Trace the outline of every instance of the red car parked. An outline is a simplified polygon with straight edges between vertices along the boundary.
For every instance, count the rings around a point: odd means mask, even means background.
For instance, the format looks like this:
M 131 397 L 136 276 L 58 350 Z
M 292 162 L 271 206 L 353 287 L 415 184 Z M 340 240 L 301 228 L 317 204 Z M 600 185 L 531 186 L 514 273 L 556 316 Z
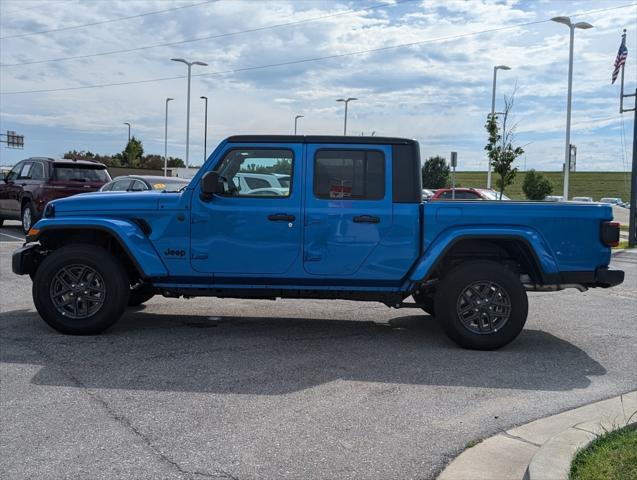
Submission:
M 65 160 L 40 157 L 34 157 L 22 161 L 15 165 L 0 184 L 0 227 L 5 219 L 14 219 L 21 220 L 25 234 L 41 216 L 47 203 L 54 199 L 66 197 L 77 194 L 99 190 L 103 185 L 111 180 L 104 164 L 95 162 L 76 160 Z
M 500 193 L 493 190 L 486 189 L 466 188 L 455 188 L 455 200 L 500 200 Z M 442 200 L 452 200 L 452 188 L 437 189 L 429 201 Z M 502 195 L 502 200 L 512 200 L 505 195 Z

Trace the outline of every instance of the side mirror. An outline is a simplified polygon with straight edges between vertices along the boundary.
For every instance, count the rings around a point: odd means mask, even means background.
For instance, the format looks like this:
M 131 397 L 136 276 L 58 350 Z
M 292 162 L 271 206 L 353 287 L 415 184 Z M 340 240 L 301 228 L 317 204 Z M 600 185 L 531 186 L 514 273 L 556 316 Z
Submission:
M 202 200 L 209 200 L 213 198 L 214 194 L 219 193 L 223 193 L 223 187 L 220 183 L 219 178 L 219 173 L 215 171 L 211 171 L 204 174 L 201 181 L 201 196 Z

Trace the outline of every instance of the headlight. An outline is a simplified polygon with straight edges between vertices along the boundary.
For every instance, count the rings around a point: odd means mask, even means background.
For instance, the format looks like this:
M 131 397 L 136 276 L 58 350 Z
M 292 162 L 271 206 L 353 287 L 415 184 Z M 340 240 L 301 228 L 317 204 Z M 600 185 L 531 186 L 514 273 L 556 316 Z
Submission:
M 52 203 L 48 203 L 45 208 L 43 217 L 44 216 L 46 218 L 50 218 L 55 216 L 55 205 Z

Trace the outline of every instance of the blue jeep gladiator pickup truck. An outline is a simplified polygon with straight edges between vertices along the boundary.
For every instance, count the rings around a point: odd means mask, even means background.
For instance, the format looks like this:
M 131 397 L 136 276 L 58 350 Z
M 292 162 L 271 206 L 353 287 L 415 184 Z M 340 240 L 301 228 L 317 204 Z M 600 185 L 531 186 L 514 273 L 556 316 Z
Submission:
M 610 287 L 623 282 L 624 272 L 608 270 L 612 246 L 619 241 L 619 225 L 612 221 L 611 207 L 600 204 L 492 201 L 444 201 L 422 204 L 421 171 L 418 142 L 400 138 L 321 136 L 232 136 L 219 145 L 187 187 L 180 192 L 88 193 L 48 203 L 42 219 L 30 229 L 25 245 L 13 254 L 13 272 L 32 276 L 34 303 L 43 320 L 55 329 L 66 334 L 96 334 L 116 323 L 128 305 L 139 305 L 157 294 L 167 296 L 267 299 L 286 298 L 343 299 L 381 302 L 391 307 L 418 307 L 435 316 L 451 339 L 467 348 L 494 349 L 511 342 L 521 331 L 528 315 L 527 291 L 552 291 L 567 288 Z

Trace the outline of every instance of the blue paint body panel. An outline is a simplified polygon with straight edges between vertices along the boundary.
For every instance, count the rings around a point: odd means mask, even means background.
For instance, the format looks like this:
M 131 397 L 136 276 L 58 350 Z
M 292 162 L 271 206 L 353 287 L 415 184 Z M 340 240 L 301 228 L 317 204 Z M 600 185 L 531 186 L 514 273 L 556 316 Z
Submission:
M 253 143 L 221 142 L 185 190 L 178 193 L 149 192 L 133 193 L 90 193 L 54 201 L 55 217 L 40 220 L 34 228 L 98 228 L 111 232 L 132 255 L 145 275 L 159 288 L 199 288 L 286 289 L 409 292 L 424 279 L 449 247 L 463 238 L 513 238 L 523 240 L 533 251 L 542 271 L 549 276 L 567 272 L 591 272 L 610 263 L 610 249 L 600 241 L 600 223 L 612 219 L 611 207 L 599 204 L 488 201 L 460 202 L 400 203 L 393 200 L 393 150 L 391 145 L 350 143 L 314 144 L 310 142 Z M 230 148 L 283 148 L 294 153 L 290 195 L 283 198 L 215 196 L 210 201 L 200 198 L 200 183 L 204 173 L 214 170 Z M 355 200 L 347 198 L 318 199 L 313 190 L 315 152 L 322 149 L 372 150 L 382 152 L 385 163 L 385 196 L 376 200 Z M 294 215 L 291 222 L 268 222 L 268 216 L 279 213 Z M 362 215 L 379 217 L 378 223 L 356 223 L 353 218 Z M 138 224 L 141 219 L 150 229 L 145 233 Z

